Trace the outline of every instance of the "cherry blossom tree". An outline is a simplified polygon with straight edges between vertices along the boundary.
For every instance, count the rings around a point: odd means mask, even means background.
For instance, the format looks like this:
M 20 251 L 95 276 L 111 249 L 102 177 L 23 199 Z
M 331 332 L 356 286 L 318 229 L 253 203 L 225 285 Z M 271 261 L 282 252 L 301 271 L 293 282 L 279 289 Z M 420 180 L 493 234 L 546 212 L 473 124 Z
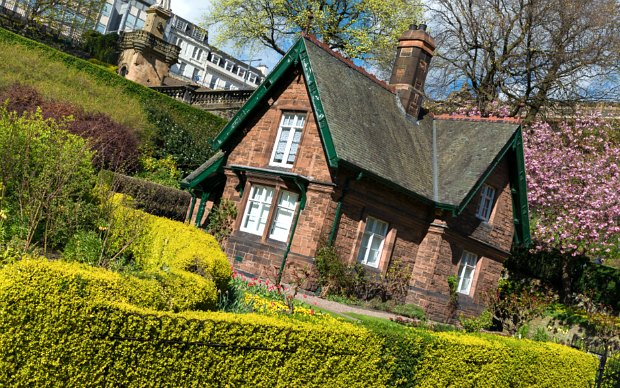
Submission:
M 598 114 L 577 117 L 574 123 L 562 123 L 556 127 L 544 122 L 536 122 L 526 129 L 524 137 L 526 162 L 528 178 L 528 198 L 530 207 L 535 245 L 532 249 L 539 250 L 556 249 L 569 256 L 585 255 L 594 258 L 617 259 L 620 255 L 620 145 L 611 138 L 613 128 Z

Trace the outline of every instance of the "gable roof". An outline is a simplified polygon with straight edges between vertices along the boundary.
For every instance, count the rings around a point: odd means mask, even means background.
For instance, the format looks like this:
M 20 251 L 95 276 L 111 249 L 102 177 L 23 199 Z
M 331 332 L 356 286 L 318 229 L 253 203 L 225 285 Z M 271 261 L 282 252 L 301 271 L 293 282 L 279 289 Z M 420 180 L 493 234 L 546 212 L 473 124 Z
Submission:
M 502 122 L 479 119 L 458 119 L 428 115 L 419 121 L 406 114 L 397 95 L 389 87 L 312 38 L 302 37 L 294 45 L 240 110 L 213 141 L 213 149 L 220 150 L 258 106 L 269 97 L 271 88 L 288 72 L 301 65 L 318 127 L 330 167 L 335 168 L 347 165 L 402 191 L 458 215 L 471 200 L 484 181 L 503 157 L 509 152 L 515 155 L 509 159 L 518 173 L 511 183 L 517 192 L 518 204 L 513 195 L 516 223 L 520 223 L 521 241 L 529 242 L 529 229 L 520 125 L 515 122 Z M 202 173 L 189 175 L 184 181 L 184 187 L 193 187 L 206 176 Z

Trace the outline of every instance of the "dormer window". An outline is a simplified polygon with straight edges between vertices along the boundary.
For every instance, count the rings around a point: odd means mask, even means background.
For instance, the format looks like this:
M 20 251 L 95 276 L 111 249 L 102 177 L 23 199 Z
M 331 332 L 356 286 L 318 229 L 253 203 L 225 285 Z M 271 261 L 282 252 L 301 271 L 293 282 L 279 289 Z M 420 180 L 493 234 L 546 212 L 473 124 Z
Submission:
M 493 202 L 495 198 L 495 189 L 488 185 L 483 185 L 481 192 L 480 199 L 476 213 L 476 217 L 484 221 L 489 221 L 491 214 L 493 206 Z
M 305 122 L 305 114 L 295 113 L 284 113 L 279 127 L 271 158 L 270 165 L 275 166 L 288 167 L 292 167 L 295 161 L 299 146 L 302 132 Z

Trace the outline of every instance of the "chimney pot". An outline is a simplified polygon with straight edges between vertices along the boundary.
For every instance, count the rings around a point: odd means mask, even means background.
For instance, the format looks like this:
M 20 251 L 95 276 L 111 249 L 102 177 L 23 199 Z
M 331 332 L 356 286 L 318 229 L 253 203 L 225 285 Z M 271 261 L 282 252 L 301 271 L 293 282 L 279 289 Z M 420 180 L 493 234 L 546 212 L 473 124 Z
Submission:
M 427 27 L 427 25 L 425 24 L 420 24 L 418 27 L 419 30 L 426 31 Z
M 409 29 L 410 30 L 415 30 L 419 27 L 415 24 L 410 24 Z

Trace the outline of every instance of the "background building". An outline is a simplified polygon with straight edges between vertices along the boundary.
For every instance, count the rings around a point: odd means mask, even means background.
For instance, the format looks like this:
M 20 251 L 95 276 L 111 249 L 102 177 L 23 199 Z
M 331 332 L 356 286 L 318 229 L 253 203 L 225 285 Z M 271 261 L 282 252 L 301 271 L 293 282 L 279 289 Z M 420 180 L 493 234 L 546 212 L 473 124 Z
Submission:
M 170 75 L 178 80 L 214 90 L 232 90 L 255 89 L 263 80 L 268 69 L 264 66 L 252 67 L 251 64 L 258 60 L 250 57 L 244 62 L 208 44 L 208 31 L 176 15 L 168 22 L 164 35 L 164 40 L 181 48 L 178 63 L 172 66 Z M 77 41 L 84 31 L 94 29 L 102 34 L 138 31 L 144 27 L 147 16 L 147 9 L 157 2 L 152 0 L 65 0 L 62 6 L 54 8 L 54 16 L 53 20 L 48 16 L 49 22 L 40 18 L 41 22 L 59 30 L 62 35 Z M 0 0 L 0 7 L 26 17 L 28 10 L 44 0 Z

